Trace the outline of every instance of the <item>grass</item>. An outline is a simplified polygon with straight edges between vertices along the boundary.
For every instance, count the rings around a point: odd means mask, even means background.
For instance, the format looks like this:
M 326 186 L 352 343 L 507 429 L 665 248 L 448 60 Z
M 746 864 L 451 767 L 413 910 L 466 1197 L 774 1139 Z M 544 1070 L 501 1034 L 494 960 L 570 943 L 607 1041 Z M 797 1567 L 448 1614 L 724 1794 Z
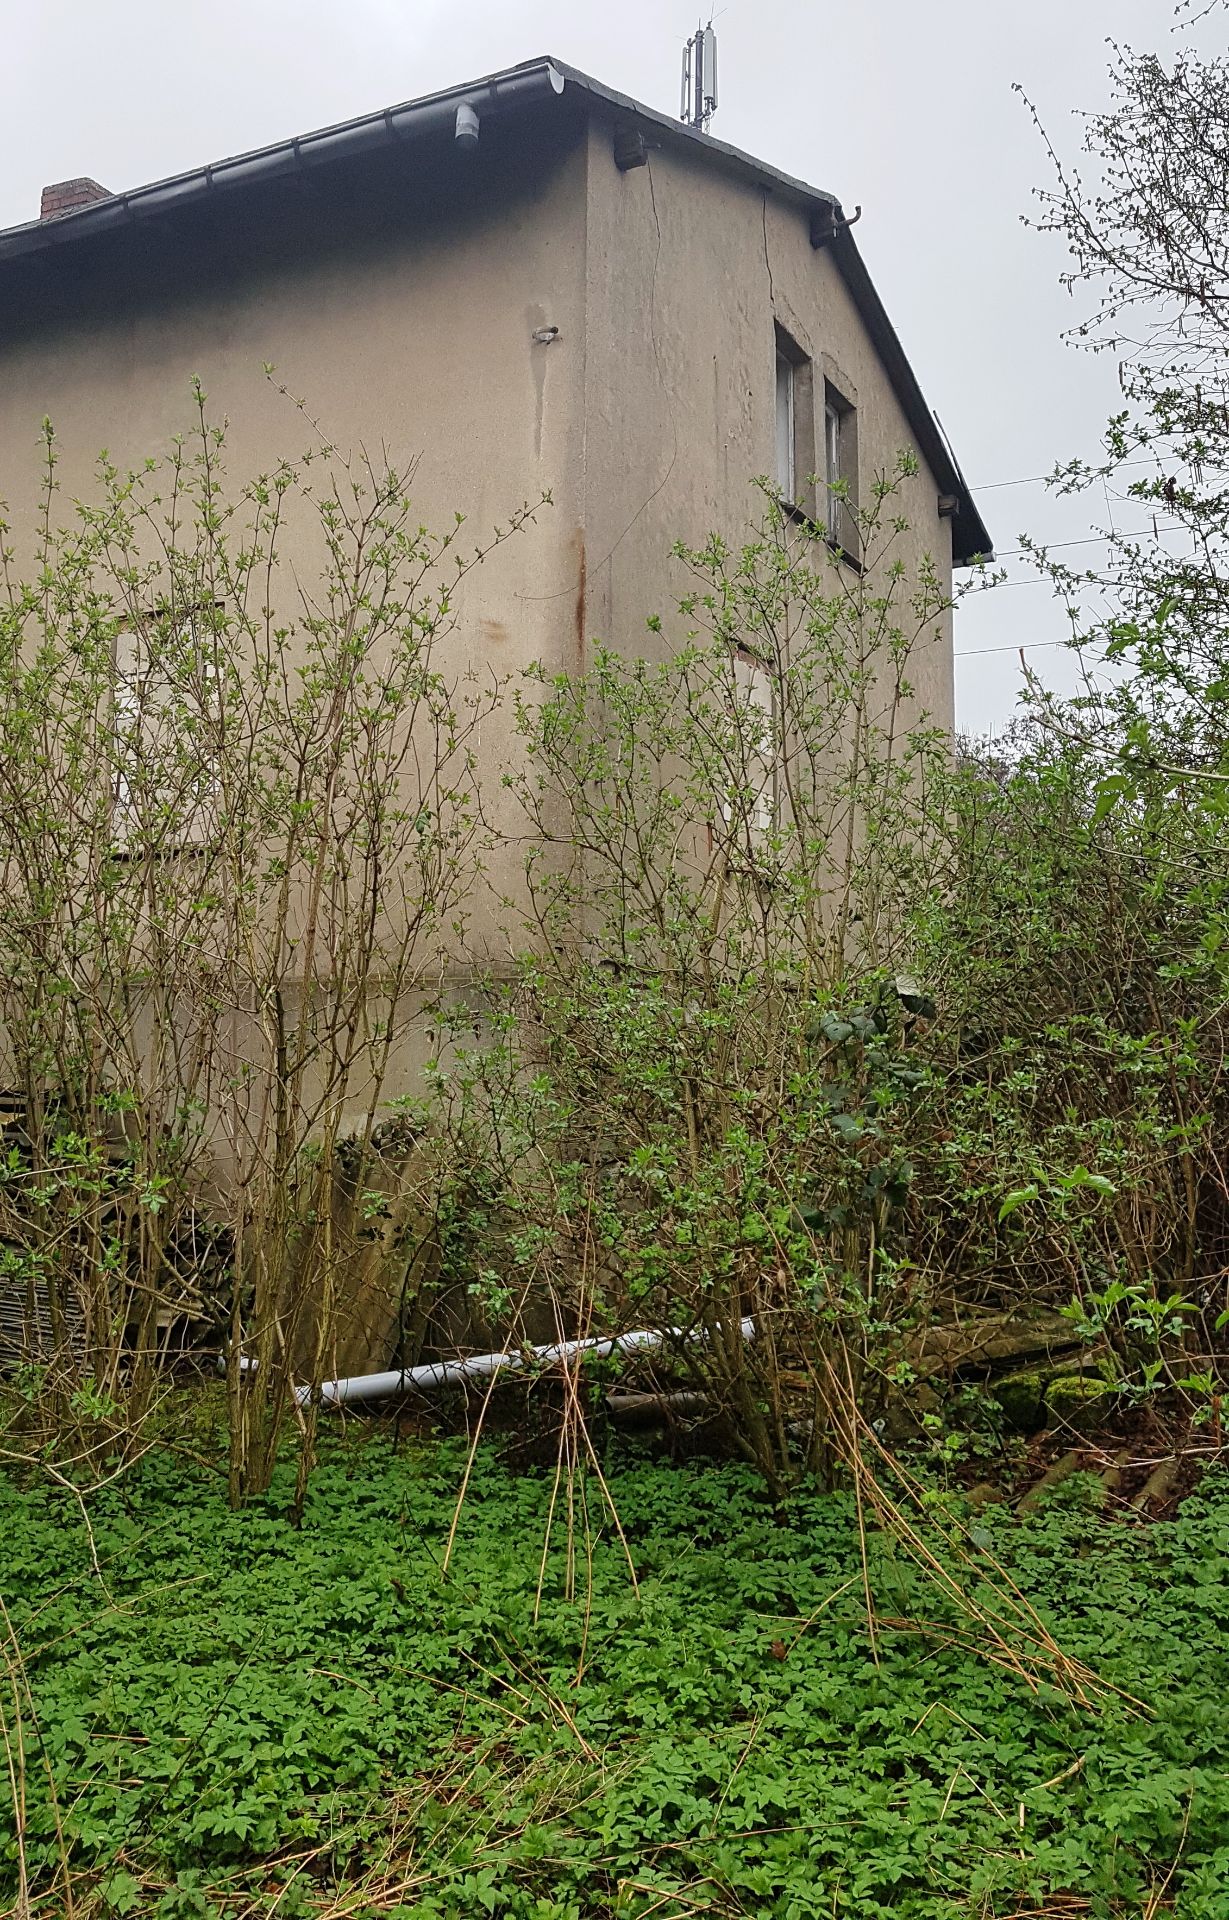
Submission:
M 1229 1474 L 1211 1473 L 1174 1520 L 1145 1527 L 1101 1518 L 1077 1479 L 1027 1521 L 992 1508 L 975 1525 L 1070 1651 L 1148 1706 L 1143 1714 L 1113 1695 L 1092 1713 L 987 1663 L 945 1627 L 934 1588 L 882 1538 L 871 1538 L 871 1579 L 884 1616 L 934 1621 L 932 1632 L 866 1631 L 856 1513 L 842 1497 L 805 1498 L 784 1524 L 738 1467 L 612 1464 L 610 1482 L 638 1583 L 594 1483 L 577 1485 L 572 1535 L 559 1502 L 544 1555 L 552 1476 L 512 1474 L 480 1449 L 446 1573 L 442 1568 L 463 1458 L 448 1442 L 394 1452 L 382 1435 L 328 1459 L 313 1484 L 302 1529 L 287 1525 L 288 1479 L 257 1508 L 234 1516 L 208 1474 L 155 1455 L 82 1509 L 61 1491 L 0 1481 L 0 1591 L 9 1624 L 0 1680 L 0 1913 L 43 1915 L 239 1916 L 546 1920 L 721 1915 L 800 1920 L 965 1920 L 968 1915 L 1226 1920 L 1229 1898 Z

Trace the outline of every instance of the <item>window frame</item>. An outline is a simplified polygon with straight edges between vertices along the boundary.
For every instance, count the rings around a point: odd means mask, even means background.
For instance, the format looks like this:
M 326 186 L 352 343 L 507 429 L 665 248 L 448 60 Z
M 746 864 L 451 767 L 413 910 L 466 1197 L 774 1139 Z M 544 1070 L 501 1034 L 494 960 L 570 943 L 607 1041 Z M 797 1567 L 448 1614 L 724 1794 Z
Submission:
M 816 459 L 815 427 L 815 375 L 812 357 L 792 334 L 774 317 L 774 446 L 773 475 L 783 510 L 813 519 L 816 504 L 814 482 Z M 782 419 L 782 392 L 786 392 L 786 420 Z
M 859 495 L 858 420 L 856 402 L 825 367 L 824 386 L 824 460 L 822 478 L 824 490 L 823 514 L 817 518 L 829 547 L 855 568 L 861 565 L 861 541 L 858 517 Z M 833 491 L 842 481 L 846 490 L 842 493 Z
M 159 729 L 175 712 L 174 701 L 160 700 L 156 675 L 150 667 L 150 637 L 171 624 L 181 644 L 191 645 L 198 655 L 193 671 L 201 683 L 217 689 L 219 717 L 225 703 L 226 669 L 220 660 L 206 658 L 201 640 L 223 603 L 193 605 L 177 615 L 156 607 L 117 629 L 113 643 L 113 682 L 111 726 L 116 749 L 115 776 L 110 798 L 112 857 L 128 860 L 135 852 L 165 857 L 206 853 L 216 844 L 221 798 L 216 753 L 203 748 L 200 755 L 202 780 L 179 832 L 169 835 L 164 845 L 135 846 L 130 834 L 137 810 L 132 781 L 139 769 L 145 739 L 156 745 Z M 203 702 L 200 719 L 215 717 L 206 714 Z
M 761 763 L 757 769 L 748 764 L 741 771 L 754 777 L 749 810 L 736 809 L 730 791 L 719 795 L 717 812 L 723 826 L 728 852 L 736 857 L 736 864 L 749 860 L 751 872 L 762 879 L 761 863 L 778 828 L 782 796 L 783 758 L 781 751 L 777 679 L 771 663 L 742 643 L 730 644 L 730 696 L 734 710 L 756 710 L 763 717 L 766 752 L 755 756 Z
M 795 414 L 796 404 L 794 364 L 777 344 L 775 358 L 775 480 L 783 500 L 792 505 L 796 484 Z

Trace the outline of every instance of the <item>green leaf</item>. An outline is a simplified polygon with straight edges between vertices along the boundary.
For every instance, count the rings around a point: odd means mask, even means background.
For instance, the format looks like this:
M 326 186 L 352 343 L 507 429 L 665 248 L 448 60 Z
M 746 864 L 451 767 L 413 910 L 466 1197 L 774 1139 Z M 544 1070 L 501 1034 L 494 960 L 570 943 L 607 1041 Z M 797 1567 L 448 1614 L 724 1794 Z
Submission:
M 1091 1172 L 1084 1165 L 1079 1165 L 1069 1173 L 1059 1177 L 1058 1185 L 1064 1190 L 1090 1189 L 1105 1197 L 1113 1196 L 1117 1190 L 1113 1182 L 1105 1176 Z
M 101 1890 L 103 1900 L 108 1912 L 119 1915 L 125 1915 L 139 1911 L 143 1901 L 143 1892 L 140 1884 L 127 1870 L 117 1869 L 111 1872 L 104 1881 Z
M 1096 799 L 1091 823 L 1094 828 L 1110 814 L 1122 799 L 1136 797 L 1138 791 L 1135 782 L 1123 773 L 1116 773 L 1103 780 L 1096 789 Z

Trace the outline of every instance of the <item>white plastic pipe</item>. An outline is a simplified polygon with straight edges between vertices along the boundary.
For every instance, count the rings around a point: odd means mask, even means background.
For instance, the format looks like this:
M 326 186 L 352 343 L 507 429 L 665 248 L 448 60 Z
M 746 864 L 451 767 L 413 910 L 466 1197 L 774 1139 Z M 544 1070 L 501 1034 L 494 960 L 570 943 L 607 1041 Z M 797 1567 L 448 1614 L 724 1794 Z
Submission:
M 427 1363 L 404 1369 L 350 1377 L 322 1383 L 318 1394 L 321 1405 L 353 1404 L 388 1397 L 410 1388 L 440 1386 L 472 1378 L 488 1377 L 502 1371 L 523 1371 L 530 1358 L 545 1368 L 584 1355 L 606 1356 L 616 1352 L 624 1354 L 653 1349 L 684 1338 L 680 1330 L 643 1329 L 612 1337 L 602 1337 L 474 1355 L 458 1360 Z M 303 1406 L 311 1402 L 314 1390 L 307 1385 L 295 1389 L 297 1402 Z M 743 1338 L 754 1338 L 754 1321 L 748 1317 L 739 1324 Z
M 412 1367 L 338 1379 L 322 1383 L 318 1395 L 320 1405 L 346 1405 L 380 1399 L 414 1388 L 439 1386 L 468 1379 L 487 1377 L 502 1371 L 523 1371 L 530 1360 L 547 1367 L 588 1353 L 600 1356 L 657 1349 L 671 1342 L 705 1337 L 698 1332 L 685 1337 L 679 1329 L 643 1329 L 611 1337 L 600 1337 L 468 1356 L 462 1359 L 421 1364 Z M 311 1403 L 316 1392 L 310 1385 L 295 1388 L 296 1402 L 302 1407 Z M 740 1335 L 747 1340 L 755 1338 L 755 1321 L 749 1317 L 740 1322 Z M 245 1356 L 239 1362 L 245 1372 L 256 1364 Z

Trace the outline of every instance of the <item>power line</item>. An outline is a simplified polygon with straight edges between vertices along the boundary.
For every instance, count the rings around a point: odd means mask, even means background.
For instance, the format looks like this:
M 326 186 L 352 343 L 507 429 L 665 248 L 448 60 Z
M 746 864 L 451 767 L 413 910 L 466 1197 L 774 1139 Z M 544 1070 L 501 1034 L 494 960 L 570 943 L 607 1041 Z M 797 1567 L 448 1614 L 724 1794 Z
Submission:
M 1025 578 L 1007 581 L 991 582 L 984 587 L 976 590 L 978 594 L 994 592 L 1015 588 L 1054 584 L 1045 573 Z M 1082 586 L 1106 586 L 1113 584 L 1108 580 L 1094 578 L 1083 578 L 1077 583 Z
M 993 646 L 982 648 L 954 651 L 953 658 L 958 659 L 1008 652 L 1017 653 L 1059 647 L 1072 647 L 1074 642 L 1065 639 L 1046 642 L 1020 643 Z M 1096 656 L 1103 660 L 1103 656 Z
M 1111 534 L 1092 536 L 1057 542 L 1038 541 L 1038 546 L 1043 552 L 1047 552 L 1092 544 L 1110 543 L 1115 540 L 1128 540 L 1146 537 L 1150 532 L 1156 537 L 1169 531 L 1181 530 L 1185 523 L 1177 520 L 1150 529 L 1146 528 L 1127 532 L 1118 530 Z M 1020 548 L 995 554 L 996 561 L 1017 557 L 1030 553 L 1032 549 Z
M 1053 473 L 1049 473 L 987 483 L 970 483 L 970 491 L 977 493 L 1026 485 L 1047 483 L 1055 477 Z M 1115 473 L 1143 466 L 1151 466 L 1156 463 L 1152 458 L 1126 462 L 1114 468 Z

